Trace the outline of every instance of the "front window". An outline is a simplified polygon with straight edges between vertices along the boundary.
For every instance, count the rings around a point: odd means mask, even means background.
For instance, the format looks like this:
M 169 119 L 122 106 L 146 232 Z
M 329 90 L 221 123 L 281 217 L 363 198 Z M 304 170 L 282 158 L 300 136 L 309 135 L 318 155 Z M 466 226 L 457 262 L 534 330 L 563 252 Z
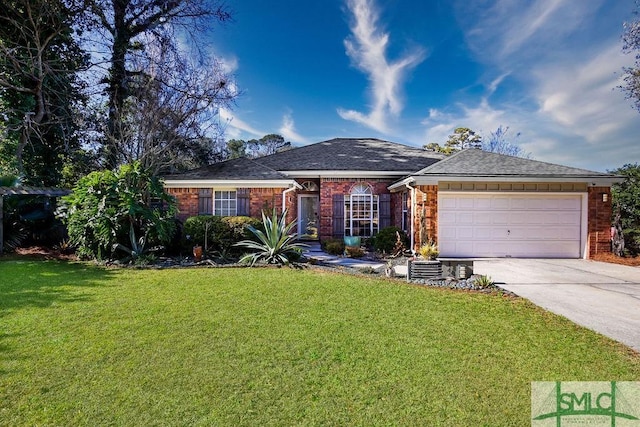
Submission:
M 237 211 L 237 199 L 235 189 L 230 191 L 214 191 L 214 215 L 219 216 L 235 216 Z
M 349 195 L 345 195 L 345 233 L 349 236 L 358 236 L 369 237 L 378 232 L 379 207 L 377 195 L 373 195 L 370 187 L 363 184 L 359 184 L 354 187 Z

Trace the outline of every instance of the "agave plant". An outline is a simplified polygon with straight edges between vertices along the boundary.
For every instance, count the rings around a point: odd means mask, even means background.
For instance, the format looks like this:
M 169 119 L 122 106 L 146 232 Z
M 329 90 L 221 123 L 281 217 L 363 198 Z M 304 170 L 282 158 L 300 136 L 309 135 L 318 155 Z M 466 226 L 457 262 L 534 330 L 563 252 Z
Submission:
M 146 243 L 146 236 L 140 237 L 139 240 L 136 236 L 133 224 L 130 224 L 130 230 L 129 235 L 131 248 L 124 245 L 116 242 L 113 246 L 113 251 L 119 249 L 127 253 L 129 256 L 120 261 L 123 262 L 133 261 L 135 262 L 146 253 L 145 245 Z
M 287 212 L 285 209 L 280 216 L 274 208 L 271 216 L 267 216 L 263 210 L 262 215 L 262 225 L 265 231 L 259 230 L 250 225 L 247 228 L 257 237 L 258 241 L 246 240 L 236 243 L 236 246 L 246 247 L 255 251 L 246 255 L 240 260 L 241 263 L 250 262 L 253 267 L 257 261 L 262 261 L 268 264 L 280 264 L 285 265 L 289 263 L 290 257 L 298 254 L 301 249 L 308 245 L 297 243 L 299 237 L 297 233 L 290 232 L 297 222 L 286 223 L 286 216 Z

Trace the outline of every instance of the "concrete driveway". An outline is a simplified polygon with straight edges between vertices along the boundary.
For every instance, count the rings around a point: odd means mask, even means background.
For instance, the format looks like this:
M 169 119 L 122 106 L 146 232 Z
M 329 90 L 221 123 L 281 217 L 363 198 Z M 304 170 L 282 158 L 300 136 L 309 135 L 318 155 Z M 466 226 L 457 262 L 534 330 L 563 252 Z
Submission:
M 552 312 L 562 315 L 576 323 L 596 331 L 623 343 L 640 352 L 640 268 L 576 259 L 488 259 L 474 262 L 474 273 L 488 275 L 501 287 L 529 300 L 535 304 Z

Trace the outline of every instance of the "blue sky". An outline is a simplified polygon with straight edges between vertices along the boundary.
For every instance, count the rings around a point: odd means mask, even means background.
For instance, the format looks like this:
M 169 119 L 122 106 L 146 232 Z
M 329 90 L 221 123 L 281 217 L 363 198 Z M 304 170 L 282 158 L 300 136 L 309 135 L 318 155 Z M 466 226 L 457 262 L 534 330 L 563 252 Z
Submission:
M 601 171 L 640 161 L 640 115 L 619 89 L 622 67 L 632 65 L 634 56 L 621 53 L 623 22 L 633 20 L 633 0 L 331 0 L 315 1 L 293 0 L 241 0 L 229 2 L 235 20 L 212 31 L 213 49 L 234 75 L 241 94 L 234 108 L 221 110 L 228 138 L 250 139 L 277 132 L 298 146 L 337 137 L 374 137 L 416 146 L 432 142 L 443 144 L 456 127 L 468 127 L 486 136 L 501 125 L 507 127 L 512 141 L 531 153 L 534 159 Z

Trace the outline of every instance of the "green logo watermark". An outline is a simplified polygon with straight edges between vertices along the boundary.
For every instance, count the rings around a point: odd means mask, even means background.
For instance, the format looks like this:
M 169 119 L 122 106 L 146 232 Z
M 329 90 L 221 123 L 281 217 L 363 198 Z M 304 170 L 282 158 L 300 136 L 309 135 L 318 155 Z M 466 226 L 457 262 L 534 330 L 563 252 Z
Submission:
M 625 427 L 629 426 L 640 427 L 640 382 L 609 382 L 532 382 L 531 395 L 531 411 L 532 427 L 592 426 L 615 427 Z

